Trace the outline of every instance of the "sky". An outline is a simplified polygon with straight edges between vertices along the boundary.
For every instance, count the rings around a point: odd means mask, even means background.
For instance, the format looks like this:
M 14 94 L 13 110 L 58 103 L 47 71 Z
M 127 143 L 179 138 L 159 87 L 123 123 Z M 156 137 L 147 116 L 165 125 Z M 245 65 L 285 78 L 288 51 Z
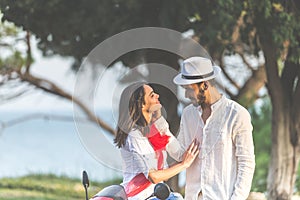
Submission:
M 53 82 L 71 94 L 73 94 L 76 80 L 76 74 L 70 69 L 73 61 L 72 57 L 62 57 L 57 55 L 49 57 L 43 57 L 41 52 L 36 48 L 36 45 L 32 45 L 32 51 L 34 62 L 31 67 L 31 72 L 34 76 L 47 79 Z M 72 102 L 45 92 L 39 89 L 35 89 L 29 93 L 5 103 L 0 104 L 0 111 L 10 111 L 14 110 L 27 111 L 35 111 L 58 110 L 63 110 L 67 109 L 69 110 L 73 108 Z M 102 99 L 100 107 L 111 107 L 112 90 L 107 86 L 103 92 L 107 95 L 101 97 Z M 118 76 L 115 76 L 119 74 L 115 72 L 116 68 L 113 68 L 105 71 L 105 78 L 101 81 L 108 86 L 108 81 L 117 80 Z M 33 43 L 36 44 L 36 40 L 33 36 Z

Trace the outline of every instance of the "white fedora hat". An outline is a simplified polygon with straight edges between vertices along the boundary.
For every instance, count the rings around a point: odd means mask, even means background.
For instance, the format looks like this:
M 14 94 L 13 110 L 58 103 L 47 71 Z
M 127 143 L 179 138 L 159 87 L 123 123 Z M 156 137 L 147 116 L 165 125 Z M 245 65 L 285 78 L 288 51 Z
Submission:
M 202 82 L 205 81 L 215 78 L 221 72 L 221 68 L 218 66 L 213 65 L 211 60 L 207 58 L 201 57 L 190 57 L 184 61 L 182 66 L 181 73 L 176 76 L 173 80 L 175 84 L 180 85 L 185 85 Z

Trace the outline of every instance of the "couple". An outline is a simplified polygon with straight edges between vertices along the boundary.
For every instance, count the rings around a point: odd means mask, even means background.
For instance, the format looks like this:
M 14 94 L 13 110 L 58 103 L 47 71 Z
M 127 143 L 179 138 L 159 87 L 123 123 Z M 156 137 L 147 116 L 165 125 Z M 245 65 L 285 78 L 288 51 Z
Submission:
M 180 125 L 180 129 L 177 139 L 169 130 L 168 122 L 161 116 L 159 97 L 148 84 L 136 83 L 126 88 L 121 95 L 117 135 L 114 141 L 121 151 L 123 166 L 123 184 L 130 199 L 144 199 L 151 195 L 155 184 L 166 180 L 186 169 L 186 176 L 185 199 L 190 200 L 206 199 L 219 200 L 232 199 L 242 200 L 247 198 L 250 190 L 255 166 L 251 119 L 247 110 L 237 103 L 228 99 L 217 90 L 215 79 L 222 70 L 217 66 L 213 66 L 211 60 L 203 57 L 192 57 L 184 60 L 181 73 L 174 78 L 174 83 L 182 86 L 185 90 L 185 97 L 190 99 L 192 103 L 183 110 Z M 167 153 L 178 162 L 169 167 L 166 162 Z M 172 192 L 168 199 L 183 199 L 180 194 Z

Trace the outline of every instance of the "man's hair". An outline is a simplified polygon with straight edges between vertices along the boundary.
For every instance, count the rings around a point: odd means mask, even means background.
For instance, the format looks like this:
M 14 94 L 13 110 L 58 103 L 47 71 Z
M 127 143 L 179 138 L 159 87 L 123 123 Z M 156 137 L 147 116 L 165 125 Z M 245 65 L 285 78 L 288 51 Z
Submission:
M 211 79 L 207 81 L 209 82 L 211 86 L 216 87 L 217 86 L 217 82 L 216 79 Z
M 216 87 L 217 86 L 217 81 L 215 79 L 211 79 L 207 81 L 210 83 L 211 86 Z M 200 85 L 202 82 L 196 83 L 197 85 L 200 86 Z M 204 82 L 204 81 L 203 81 Z

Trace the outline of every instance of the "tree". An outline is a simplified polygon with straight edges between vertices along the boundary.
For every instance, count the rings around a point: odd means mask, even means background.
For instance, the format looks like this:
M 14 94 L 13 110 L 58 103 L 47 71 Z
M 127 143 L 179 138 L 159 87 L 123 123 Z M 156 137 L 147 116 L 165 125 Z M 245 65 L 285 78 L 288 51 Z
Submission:
M 103 1 L 99 3 L 96 1 L 91 1 L 87 4 L 83 1 L 77 1 L 70 3 L 63 2 L 58 0 L 54 1 L 37 2 L 28 0 L 29 1 L 17 2 L 2 1 L 1 7 L 5 15 L 5 19 L 12 21 L 17 25 L 34 33 L 40 40 L 39 46 L 45 55 L 57 54 L 64 55 L 73 56 L 76 61 L 72 68 L 77 69 L 82 59 L 94 46 L 108 37 L 118 32 L 132 28 L 146 26 L 155 26 L 171 28 L 182 32 L 193 28 L 198 36 L 202 33 L 207 33 L 197 27 L 197 16 L 199 5 L 196 0 L 187 5 L 181 1 L 153 1 L 149 2 L 129 1 Z M 141 59 L 147 62 L 154 62 L 163 63 L 178 69 L 179 67 L 177 63 L 178 56 L 165 52 L 150 50 L 143 50 L 131 53 L 120 58 L 125 65 L 130 66 L 135 66 Z M 169 118 L 173 120 L 170 124 L 173 132 L 177 132 L 179 119 L 176 112 L 177 102 L 172 101 L 168 98 L 160 99 L 164 105 L 168 105 L 167 110 Z M 231 85 L 239 91 L 248 92 L 253 88 L 260 88 L 264 82 L 264 77 L 255 82 L 251 75 L 248 81 L 242 87 L 235 82 L 227 73 L 225 74 Z M 225 45 L 214 44 L 223 48 L 214 49 L 207 45 L 215 60 L 219 60 L 221 67 L 226 71 L 225 63 L 223 61 L 223 55 L 226 50 Z M 201 43 L 204 41 L 214 40 L 218 35 L 214 34 L 206 34 L 211 36 L 206 38 L 201 36 Z M 253 73 L 260 70 L 254 69 L 248 62 L 241 51 L 240 55 Z M 227 91 L 233 99 L 239 99 L 239 92 L 234 93 Z M 202 4 L 203 12 L 208 11 L 212 5 L 206 4 Z M 257 93 L 252 91 L 250 105 L 252 100 L 257 98 Z M 57 94 L 56 90 L 48 90 L 48 92 L 52 92 Z M 205 21 L 204 26 L 209 25 L 209 21 Z M 159 91 L 166 94 L 168 91 Z M 217 22 L 217 18 L 211 18 Z M 236 23 L 232 21 L 232 26 Z M 211 30 L 216 28 L 211 26 Z M 215 7 L 212 11 L 216 11 Z M 237 22 L 237 30 L 239 26 Z
M 65 91 L 56 84 L 48 80 L 40 78 L 35 76 L 30 73 L 30 69 L 33 59 L 31 55 L 30 31 L 22 31 L 22 29 L 17 27 L 12 23 L 0 21 L 0 50 L 5 53 L 0 56 L 0 87 L 4 92 L 0 92 L 0 101 L 3 102 L 13 99 L 26 94 L 27 92 L 31 90 L 33 86 L 47 92 L 67 99 L 74 102 L 76 104 L 86 113 L 88 118 L 92 121 L 98 124 L 110 133 L 114 134 L 115 130 L 108 125 L 100 119 L 92 112 L 88 106 L 83 103 L 77 98 Z M 25 52 L 21 50 L 16 46 L 21 46 L 23 42 L 27 47 Z M 0 12 L 0 14 L 0 20 L 2 17 Z
M 203 9 L 199 6 L 197 27 L 202 28 L 206 27 L 206 31 L 202 37 L 209 37 L 211 33 L 224 44 L 226 50 L 233 53 L 241 53 L 250 55 L 256 57 L 261 53 L 263 53 L 267 78 L 267 87 L 271 100 L 273 109 L 272 114 L 272 151 L 268 179 L 268 193 L 270 199 L 290 199 L 293 192 L 294 185 L 300 157 L 299 136 L 300 132 L 299 125 L 300 121 L 299 114 L 300 108 L 299 104 L 300 92 L 299 80 L 300 72 L 299 60 L 300 52 L 299 44 L 300 40 L 299 27 L 299 12 L 300 4 L 296 1 L 273 1 L 266 0 L 262 1 L 245 1 L 241 2 L 231 1 L 226 2 L 220 1 L 206 4 Z M 207 40 L 207 44 L 210 49 L 222 48 L 219 43 L 211 40 Z M 205 21 L 211 20 L 214 16 L 218 16 L 217 24 L 212 23 L 208 27 Z M 218 26 L 219 28 L 215 29 L 210 26 Z M 205 10 L 213 11 L 206 14 Z M 215 52 L 213 49 L 209 52 Z M 232 30 L 232 32 L 226 30 Z
M 229 88 L 227 92 L 234 99 L 243 99 L 244 104 L 250 105 L 257 97 L 257 90 L 263 86 L 265 78 L 263 67 L 253 67 L 247 59 L 238 36 L 238 32 L 241 25 L 241 18 L 237 21 L 232 19 L 227 21 L 231 26 L 225 38 L 220 38 L 219 33 L 225 32 L 226 26 L 219 30 L 216 29 L 223 21 L 219 23 L 219 16 L 214 16 L 218 8 L 218 4 L 211 3 L 202 4 L 196 1 L 191 1 L 190 5 L 180 1 L 165 2 L 157 1 L 146 2 L 132 1 L 102 1 L 102 3 L 95 1 L 89 1 L 88 4 L 84 1 L 79 0 L 69 3 L 57 0 L 41 2 L 37 2 L 30 0 L 20 2 L 16 2 L 2 1 L 1 5 L 5 19 L 12 21 L 17 25 L 31 31 L 40 39 L 39 48 L 47 55 L 57 54 L 71 56 L 75 58 L 73 68 L 77 69 L 82 60 L 95 45 L 112 35 L 131 28 L 147 26 L 166 27 L 182 32 L 186 31 L 190 29 L 194 29 L 197 36 L 201 36 L 201 44 L 205 45 L 224 70 L 227 79 L 232 87 L 239 92 L 230 92 Z M 163 63 L 178 69 L 179 67 L 177 63 L 178 56 L 165 52 L 145 49 L 130 53 L 119 58 L 125 65 L 131 67 L 143 62 L 152 62 Z M 224 63 L 224 56 L 227 52 L 231 53 L 227 47 L 235 42 L 239 54 L 248 68 L 253 75 L 245 78 L 249 80 L 242 86 L 235 81 L 227 72 L 226 63 Z M 201 16 L 209 17 L 212 20 L 200 19 L 203 23 L 199 25 L 198 18 L 202 12 Z M 220 17 L 226 21 L 226 16 L 232 15 L 224 11 Z M 169 119 L 177 119 L 173 122 L 178 122 L 175 111 Z M 166 111 L 176 110 L 176 104 Z M 212 46 L 211 43 L 216 39 L 218 40 Z M 173 123 L 172 127 L 176 127 L 176 123 Z M 235 16 L 240 12 L 236 11 Z M 231 7 L 233 12 L 235 7 Z
M 263 51 L 265 56 L 268 81 L 267 87 L 270 95 L 273 109 L 272 118 L 272 151 L 268 179 L 268 190 L 270 199 L 290 199 L 293 192 L 296 175 L 298 169 L 300 156 L 300 107 L 298 103 L 300 99 L 300 86 L 299 82 L 300 72 L 300 47 L 299 49 L 300 35 L 299 33 L 300 27 L 298 22 L 300 18 L 299 12 L 300 4 L 296 1 L 280 1 L 276 2 L 262 1 L 258 5 L 253 2 L 249 5 L 249 11 L 252 11 L 251 16 L 253 20 L 253 24 L 256 28 L 257 32 L 256 34 L 261 43 L 260 47 Z M 264 29 L 266 24 L 271 28 Z

